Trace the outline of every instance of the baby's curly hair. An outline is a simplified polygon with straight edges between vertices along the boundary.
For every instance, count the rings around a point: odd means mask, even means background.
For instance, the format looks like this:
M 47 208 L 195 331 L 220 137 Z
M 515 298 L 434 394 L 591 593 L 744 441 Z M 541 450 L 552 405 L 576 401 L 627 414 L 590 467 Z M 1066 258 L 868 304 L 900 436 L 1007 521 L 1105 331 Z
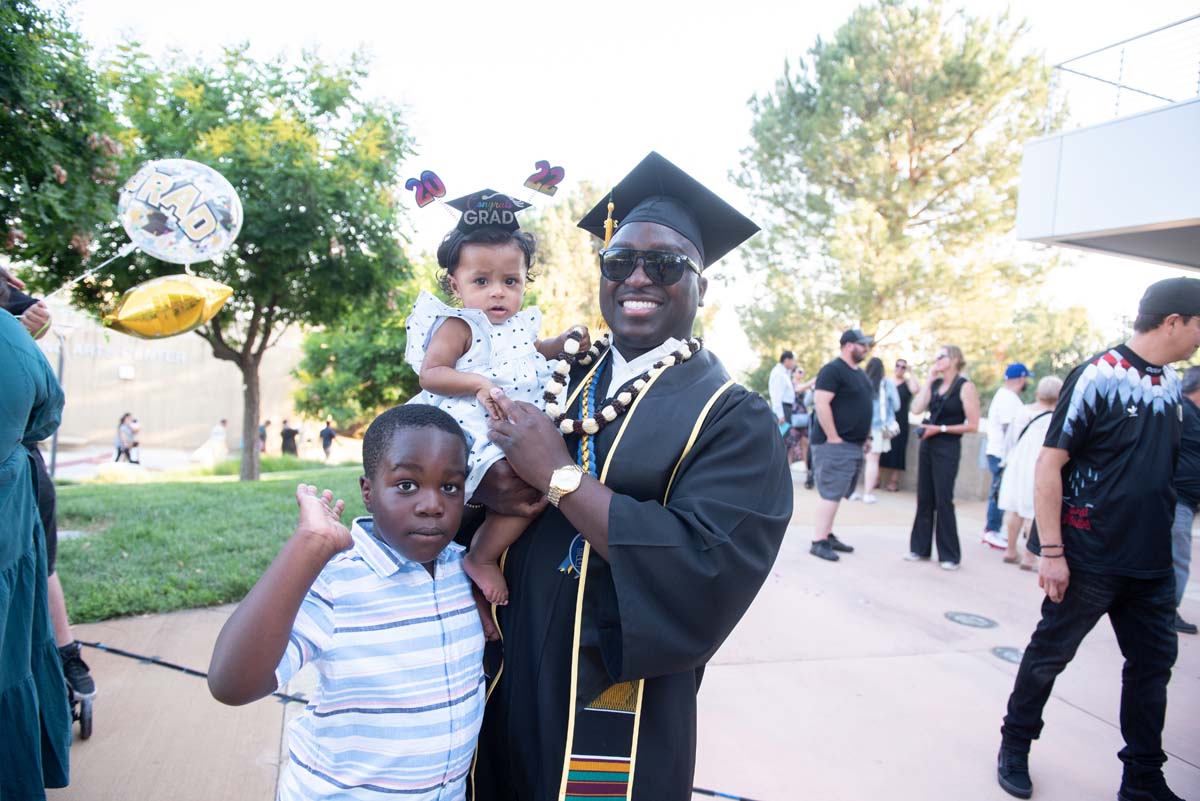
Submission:
M 501 245 L 515 242 L 524 254 L 526 269 L 526 280 L 531 283 L 534 279 L 533 265 L 536 257 L 537 243 L 536 237 L 532 233 L 521 230 L 509 231 L 494 227 L 482 227 L 465 234 L 456 228 L 450 231 L 443 239 L 437 250 L 437 260 L 439 268 L 439 285 L 446 295 L 452 295 L 449 278 L 457 268 L 463 246 L 468 244 Z

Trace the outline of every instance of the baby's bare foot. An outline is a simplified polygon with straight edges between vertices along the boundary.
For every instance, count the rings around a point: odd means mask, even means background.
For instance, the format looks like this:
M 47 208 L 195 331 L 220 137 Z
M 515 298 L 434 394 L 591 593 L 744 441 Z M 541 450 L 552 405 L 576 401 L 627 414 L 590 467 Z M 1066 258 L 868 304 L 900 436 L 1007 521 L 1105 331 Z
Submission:
M 464 569 L 472 580 L 479 588 L 489 603 L 499 605 L 506 605 L 508 601 L 508 588 L 502 572 L 497 563 L 473 560 L 469 552 L 464 560 Z

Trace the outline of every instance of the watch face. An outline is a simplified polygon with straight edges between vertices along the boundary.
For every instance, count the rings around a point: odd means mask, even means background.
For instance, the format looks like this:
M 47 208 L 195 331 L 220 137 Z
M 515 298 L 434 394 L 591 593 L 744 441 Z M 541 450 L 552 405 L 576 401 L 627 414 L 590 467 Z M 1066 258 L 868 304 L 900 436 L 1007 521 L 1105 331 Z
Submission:
M 582 475 L 581 471 L 570 466 L 566 466 L 555 470 L 551 479 L 551 485 L 565 491 L 570 491 L 576 489 L 581 481 Z

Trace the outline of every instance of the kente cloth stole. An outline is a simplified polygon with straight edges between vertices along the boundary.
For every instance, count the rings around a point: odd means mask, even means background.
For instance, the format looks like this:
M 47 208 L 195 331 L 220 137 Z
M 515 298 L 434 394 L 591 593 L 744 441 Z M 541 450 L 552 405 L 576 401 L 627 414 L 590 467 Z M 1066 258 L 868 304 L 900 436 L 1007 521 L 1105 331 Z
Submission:
M 612 684 L 603 666 L 590 659 L 581 659 L 580 647 L 591 546 L 583 541 L 578 580 L 572 651 L 572 680 L 564 762 L 558 797 L 559 801 L 613 801 L 632 797 L 643 697 L 644 679 Z M 665 506 L 680 465 L 691 449 L 713 404 L 734 383 L 731 378 L 712 395 L 698 416 L 688 441 L 674 468 L 662 501 Z M 651 379 L 625 415 L 598 477 L 603 484 L 626 428 L 642 399 L 648 394 L 661 372 Z M 594 455 L 590 441 L 581 446 L 581 467 L 595 474 Z M 583 383 L 591 386 L 583 389 L 585 405 L 593 395 L 598 365 Z

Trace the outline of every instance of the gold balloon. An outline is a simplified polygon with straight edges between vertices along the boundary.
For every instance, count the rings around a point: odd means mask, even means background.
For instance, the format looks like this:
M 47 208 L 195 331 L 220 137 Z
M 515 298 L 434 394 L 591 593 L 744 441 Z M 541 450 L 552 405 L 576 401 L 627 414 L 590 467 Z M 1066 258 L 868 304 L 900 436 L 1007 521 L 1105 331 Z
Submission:
M 230 287 L 209 279 L 184 274 L 156 278 L 138 285 L 124 293 L 116 309 L 104 317 L 104 324 L 112 329 L 144 339 L 155 339 L 173 336 L 191 331 L 206 323 L 219 312 L 232 293 Z

